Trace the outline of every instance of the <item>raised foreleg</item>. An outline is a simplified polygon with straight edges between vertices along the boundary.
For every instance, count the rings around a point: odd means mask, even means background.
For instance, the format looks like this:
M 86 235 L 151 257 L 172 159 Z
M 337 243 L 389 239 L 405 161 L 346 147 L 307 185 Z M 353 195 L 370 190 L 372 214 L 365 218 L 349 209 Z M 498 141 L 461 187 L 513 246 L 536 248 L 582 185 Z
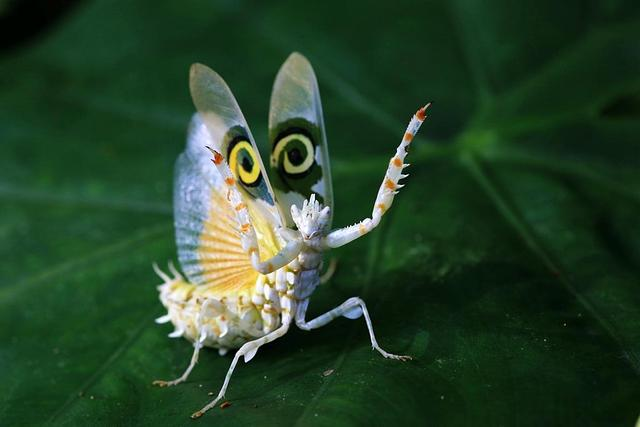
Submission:
M 370 232 L 379 224 L 382 217 L 387 210 L 391 207 L 394 197 L 403 185 L 399 184 L 399 180 L 408 176 L 401 173 L 406 166 L 409 166 L 403 162 L 406 156 L 413 138 L 415 136 L 426 117 L 426 109 L 431 105 L 428 104 L 417 111 L 410 122 L 406 130 L 402 140 L 390 162 L 384 178 L 378 192 L 371 216 L 356 224 L 332 231 L 323 240 L 323 246 L 327 248 L 336 248 L 344 245 Z
M 308 331 L 314 329 L 319 328 L 327 324 L 336 318 L 342 316 L 352 319 L 356 319 L 364 314 L 365 321 L 369 332 L 372 348 L 381 353 L 384 357 L 403 361 L 412 360 L 410 356 L 391 354 L 382 349 L 377 342 L 370 317 L 364 301 L 358 297 L 352 297 L 337 307 L 309 321 L 305 321 L 305 316 L 308 303 L 308 299 L 298 306 L 298 310 L 296 314 L 296 324 L 300 329 Z
M 302 247 L 302 242 L 298 239 L 289 240 L 287 244 L 275 255 L 271 258 L 265 261 L 260 262 L 260 253 L 256 235 L 247 207 L 237 187 L 236 181 L 226 160 L 219 152 L 208 147 L 213 155 L 212 161 L 223 178 L 228 190 L 228 200 L 234 210 L 240 229 L 243 249 L 246 251 L 255 269 L 262 274 L 268 274 L 275 271 L 291 262 L 299 253 Z

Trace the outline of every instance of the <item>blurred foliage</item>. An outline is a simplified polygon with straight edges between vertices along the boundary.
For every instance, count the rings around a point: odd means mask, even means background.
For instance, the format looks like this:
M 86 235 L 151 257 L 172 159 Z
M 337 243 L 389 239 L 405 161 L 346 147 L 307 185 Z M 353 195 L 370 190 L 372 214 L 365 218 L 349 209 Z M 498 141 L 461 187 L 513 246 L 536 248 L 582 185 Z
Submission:
M 404 364 L 386 360 L 371 351 L 363 322 L 340 319 L 313 333 L 294 331 L 261 351 L 251 363 L 237 368 L 227 395 L 233 406 L 212 412 L 199 422 L 223 425 L 494 425 L 632 425 L 638 417 L 640 396 L 640 167 L 638 105 L 640 90 L 640 3 L 632 1 L 409 2 L 270 2 L 198 1 L 172 2 L 107 0 L 83 2 L 45 33 L 0 58 L 0 372 L 0 425 L 117 425 L 181 425 L 218 390 L 231 359 L 206 351 L 188 383 L 172 389 L 153 389 L 151 380 L 180 375 L 192 352 L 187 341 L 167 339 L 168 326 L 156 326 L 151 319 L 162 314 L 150 263 L 175 258 L 171 210 L 172 164 L 183 147 L 186 127 L 193 108 L 188 95 L 187 71 L 193 61 L 208 64 L 228 80 L 259 142 L 265 142 L 269 90 L 279 65 L 293 49 L 306 54 L 316 68 L 322 93 L 336 189 L 337 227 L 367 216 L 386 165 L 413 110 L 427 100 L 435 103 L 409 158 L 411 176 L 378 231 L 336 253 L 340 263 L 336 277 L 313 296 L 310 314 L 325 312 L 352 294 L 367 300 L 381 344 L 391 351 L 415 355 L 418 360 Z

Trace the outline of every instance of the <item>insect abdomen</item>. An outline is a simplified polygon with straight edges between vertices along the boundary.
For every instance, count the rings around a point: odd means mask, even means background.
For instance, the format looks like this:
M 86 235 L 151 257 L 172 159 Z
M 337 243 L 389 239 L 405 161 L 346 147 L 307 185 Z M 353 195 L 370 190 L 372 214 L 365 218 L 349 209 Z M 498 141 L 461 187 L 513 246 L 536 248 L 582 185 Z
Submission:
M 258 275 L 255 286 L 228 293 L 217 292 L 216 287 L 198 286 L 191 284 L 178 275 L 171 278 L 165 277 L 165 283 L 159 286 L 161 303 L 167 308 L 168 314 L 159 319 L 160 323 L 171 321 L 175 328 L 170 337 L 184 337 L 190 341 L 203 340 L 203 345 L 224 350 L 239 347 L 246 342 L 265 335 L 279 327 L 284 317 L 291 316 L 295 309 L 293 294 L 295 275 L 286 269 L 282 269 L 277 272 L 267 275 Z

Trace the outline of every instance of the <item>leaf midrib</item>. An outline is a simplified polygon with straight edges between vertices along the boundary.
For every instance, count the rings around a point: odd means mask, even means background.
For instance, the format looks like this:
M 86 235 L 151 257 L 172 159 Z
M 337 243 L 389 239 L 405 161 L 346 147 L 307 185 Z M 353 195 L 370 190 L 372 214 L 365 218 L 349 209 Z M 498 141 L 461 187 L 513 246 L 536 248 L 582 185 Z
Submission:
M 589 300 L 576 289 L 572 282 L 568 279 L 568 275 L 554 258 L 551 251 L 545 248 L 543 241 L 539 238 L 521 216 L 514 209 L 503 194 L 498 190 L 496 186 L 483 170 L 477 159 L 473 155 L 469 155 L 462 163 L 475 181 L 485 192 L 503 218 L 530 250 L 534 256 L 541 260 L 557 280 L 566 290 L 604 330 L 626 355 L 625 359 L 630 365 L 636 375 L 640 376 L 640 359 L 634 352 L 627 349 L 627 343 L 621 335 L 617 332 L 617 328 L 603 316 Z

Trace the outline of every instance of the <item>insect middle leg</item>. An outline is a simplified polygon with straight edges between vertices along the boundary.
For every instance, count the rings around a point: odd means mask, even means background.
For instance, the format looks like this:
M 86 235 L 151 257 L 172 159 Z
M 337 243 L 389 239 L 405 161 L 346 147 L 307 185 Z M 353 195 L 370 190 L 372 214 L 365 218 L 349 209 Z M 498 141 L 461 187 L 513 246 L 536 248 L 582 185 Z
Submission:
M 300 304 L 300 310 L 296 316 L 296 324 L 300 329 L 308 331 L 319 328 L 327 324 L 336 318 L 342 316 L 352 319 L 359 318 L 362 314 L 364 316 L 370 337 L 372 347 L 385 357 L 402 361 L 411 360 L 411 356 L 401 355 L 397 355 L 389 353 L 380 347 L 376 339 L 373 328 L 370 316 L 364 301 L 358 297 L 352 297 L 337 307 L 309 321 L 305 321 L 305 316 L 307 304 Z
M 224 397 L 232 375 L 238 361 L 240 357 L 245 356 L 245 362 L 248 362 L 252 358 L 259 347 L 272 341 L 284 335 L 288 330 L 290 323 L 287 322 L 282 324 L 279 328 L 264 336 L 255 340 L 244 343 L 235 354 L 224 380 L 223 384 L 216 398 L 210 402 L 201 409 L 192 414 L 191 418 L 195 419 L 201 417 L 206 412 L 215 406 Z
M 213 301 L 207 298 L 203 303 L 197 316 L 196 321 L 197 328 L 199 333 L 198 338 L 193 344 L 194 346 L 194 350 L 191 358 L 190 363 L 184 373 L 179 377 L 171 381 L 159 380 L 155 380 L 152 384 L 161 387 L 167 387 L 176 385 L 185 382 L 198 361 L 200 350 L 203 346 L 206 336 L 203 325 L 203 316 L 209 306 Z M 172 265 L 170 268 L 174 268 Z

